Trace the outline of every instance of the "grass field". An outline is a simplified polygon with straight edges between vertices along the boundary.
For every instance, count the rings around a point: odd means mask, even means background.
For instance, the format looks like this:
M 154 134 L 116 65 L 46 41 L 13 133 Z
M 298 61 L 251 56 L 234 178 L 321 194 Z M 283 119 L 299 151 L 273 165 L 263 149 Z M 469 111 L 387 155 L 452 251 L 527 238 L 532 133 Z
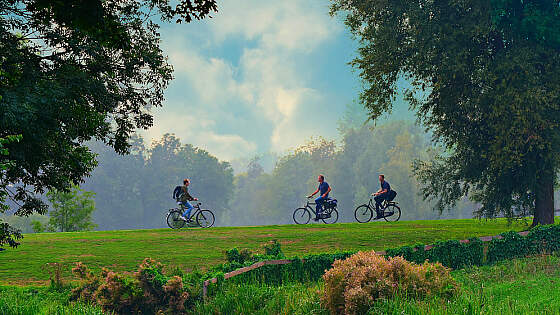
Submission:
M 247 227 L 225 227 L 206 229 L 191 229 L 173 230 L 169 229 L 52 233 L 26 234 L 21 246 L 16 249 L 10 249 L 0 253 L 0 284 L 8 284 L 15 285 L 46 284 L 48 280 L 47 263 L 65 263 L 64 276 L 70 277 L 70 269 L 73 263 L 81 261 L 94 270 L 103 267 L 108 267 L 117 271 L 133 271 L 144 258 L 150 257 L 163 263 L 167 266 L 174 266 L 188 270 L 193 268 L 206 269 L 210 266 L 224 261 L 224 251 L 233 247 L 255 249 L 261 248 L 264 243 L 274 239 L 278 240 L 282 245 L 284 253 L 288 256 L 343 250 L 383 249 L 408 244 L 421 243 L 430 243 L 438 240 L 463 239 L 475 236 L 495 235 L 508 230 L 523 230 L 527 226 L 523 224 L 508 225 L 506 220 L 481 221 L 475 220 L 436 220 L 432 221 L 406 221 L 393 223 L 379 222 L 366 224 L 348 223 L 329 225 L 315 224 L 303 226 L 291 225 Z

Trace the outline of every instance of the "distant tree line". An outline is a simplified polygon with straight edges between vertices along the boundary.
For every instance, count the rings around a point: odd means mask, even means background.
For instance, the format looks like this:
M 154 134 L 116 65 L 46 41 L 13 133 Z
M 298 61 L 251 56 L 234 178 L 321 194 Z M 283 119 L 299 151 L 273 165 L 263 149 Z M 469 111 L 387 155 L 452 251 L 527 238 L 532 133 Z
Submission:
M 377 173 L 385 173 L 389 182 L 399 193 L 397 200 L 403 207 L 403 219 L 433 219 L 441 217 L 470 218 L 474 209 L 472 204 L 467 202 L 459 203 L 453 212 L 438 213 L 432 210 L 432 205 L 422 200 L 411 168 L 413 159 L 428 158 L 432 149 L 429 138 L 423 130 L 411 122 L 402 121 L 383 124 L 372 129 L 371 125 L 353 122 L 347 117 L 340 123 L 341 143 L 321 138 L 313 138 L 308 143 L 281 157 L 271 172 L 265 172 L 257 156 L 249 162 L 246 171 L 235 176 L 229 162 L 220 161 L 206 151 L 181 142 L 175 135 L 167 134 L 147 147 L 139 135 L 131 138 L 131 155 L 122 156 L 101 144 L 91 142 L 90 147 L 98 156 L 99 165 L 82 186 L 84 190 L 94 192 L 96 209 L 93 218 L 99 229 L 129 229 L 165 227 L 164 211 L 176 205 L 171 197 L 172 189 L 186 178 L 192 179 L 191 193 L 202 200 L 205 206 L 215 210 L 218 225 L 292 224 L 292 211 L 303 203 L 306 195 L 316 188 L 316 174 L 323 173 L 333 188 L 332 196 L 340 201 L 341 221 L 353 221 L 353 210 L 356 205 L 367 202 L 370 193 L 378 189 Z

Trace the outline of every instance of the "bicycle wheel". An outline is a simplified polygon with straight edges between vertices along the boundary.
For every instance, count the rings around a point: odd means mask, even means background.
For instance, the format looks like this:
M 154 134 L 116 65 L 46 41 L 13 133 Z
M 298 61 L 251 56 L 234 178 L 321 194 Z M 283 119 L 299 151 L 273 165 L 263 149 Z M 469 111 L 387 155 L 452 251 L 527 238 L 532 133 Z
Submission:
M 215 219 L 214 214 L 209 210 L 199 210 L 201 211 L 197 214 L 196 219 L 197 224 L 203 228 L 208 228 L 214 225 Z
M 323 218 L 322 221 L 326 224 L 333 224 L 337 222 L 338 218 L 338 212 L 336 208 L 331 208 L 333 209 L 329 209 L 329 211 L 323 213 L 323 215 L 327 215 L 328 216 L 327 218 Z
M 170 228 L 174 229 L 178 229 L 182 228 L 185 224 L 185 220 L 180 219 L 181 214 L 182 215 L 181 211 L 174 209 L 176 210 L 171 210 L 167 215 L 167 223 Z
M 355 219 L 360 223 L 366 223 L 370 221 L 373 217 L 373 212 L 369 205 L 365 204 L 364 205 L 358 206 L 355 210 Z
M 401 215 L 401 211 L 399 207 L 397 205 L 393 204 L 389 204 L 384 210 L 383 216 L 386 221 L 389 222 L 395 222 L 399 220 Z
M 310 221 L 311 217 L 311 214 L 307 208 L 299 208 L 294 211 L 293 216 L 294 222 L 297 224 L 306 224 Z

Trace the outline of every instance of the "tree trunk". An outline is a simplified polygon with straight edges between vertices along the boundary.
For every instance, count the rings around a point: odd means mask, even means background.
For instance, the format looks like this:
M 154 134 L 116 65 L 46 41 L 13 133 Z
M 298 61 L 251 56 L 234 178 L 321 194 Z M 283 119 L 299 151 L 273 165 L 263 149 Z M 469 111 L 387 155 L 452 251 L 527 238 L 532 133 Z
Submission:
M 544 176 L 540 176 L 539 183 L 535 193 L 535 209 L 533 222 L 532 227 L 539 225 L 543 225 L 554 224 L 554 175 L 553 171 L 552 174 Z

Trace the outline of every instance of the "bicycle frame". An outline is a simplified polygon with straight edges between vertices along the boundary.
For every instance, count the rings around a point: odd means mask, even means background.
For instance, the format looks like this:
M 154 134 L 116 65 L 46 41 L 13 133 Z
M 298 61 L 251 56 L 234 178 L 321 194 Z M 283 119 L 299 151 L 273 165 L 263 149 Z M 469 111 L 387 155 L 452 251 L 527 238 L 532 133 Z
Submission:
M 195 203 L 197 204 L 193 206 L 193 210 L 196 210 L 193 212 L 192 210 L 190 217 L 192 218 L 196 216 L 201 210 L 200 205 L 201 207 L 201 203 Z M 180 204 L 178 208 L 175 209 L 181 209 L 179 210 L 182 211 L 183 214 L 185 210 L 185 206 L 181 204 Z M 174 209 L 170 209 L 169 212 L 173 211 Z
M 374 210 L 376 209 L 375 205 L 374 196 L 370 197 L 368 204 L 368 207 Z M 389 206 L 391 202 L 387 201 L 388 200 L 383 200 L 383 201 L 381 204 L 380 210 L 384 210 L 385 209 Z
M 313 202 L 307 201 L 305 206 L 304 207 L 311 211 L 312 214 L 316 216 L 315 209 L 311 206 L 316 206 L 316 202 Z M 321 206 L 323 207 L 323 211 L 328 213 L 329 214 L 331 213 L 333 208 L 326 208 L 324 204 Z

